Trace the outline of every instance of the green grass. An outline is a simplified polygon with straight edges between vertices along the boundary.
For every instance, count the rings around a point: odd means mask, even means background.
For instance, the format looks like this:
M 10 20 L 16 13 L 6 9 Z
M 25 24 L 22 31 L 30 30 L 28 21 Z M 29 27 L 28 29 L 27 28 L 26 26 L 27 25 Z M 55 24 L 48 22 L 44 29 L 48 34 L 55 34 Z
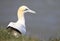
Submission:
M 34 37 L 35 38 L 26 36 L 21 36 L 17 38 L 10 34 L 8 34 L 8 30 L 0 28 L 0 41 L 40 41 L 40 40 Z M 47 40 L 49 41 L 60 41 L 60 37 L 52 37 Z M 42 40 L 41 39 L 41 41 L 42 41 Z
M 21 36 L 17 38 L 10 34 L 7 33 L 9 32 L 5 29 L 1 29 L 0 27 L 0 41 L 40 41 L 36 38 L 34 38 L 25 36 Z

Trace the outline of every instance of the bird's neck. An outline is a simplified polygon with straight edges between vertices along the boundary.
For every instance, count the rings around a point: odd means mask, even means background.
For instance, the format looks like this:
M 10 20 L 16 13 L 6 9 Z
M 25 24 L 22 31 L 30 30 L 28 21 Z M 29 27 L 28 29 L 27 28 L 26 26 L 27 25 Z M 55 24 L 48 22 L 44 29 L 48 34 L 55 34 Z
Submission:
M 25 25 L 25 21 L 24 14 L 22 11 L 18 11 L 17 15 L 18 17 L 18 21 L 17 22 L 21 24 Z

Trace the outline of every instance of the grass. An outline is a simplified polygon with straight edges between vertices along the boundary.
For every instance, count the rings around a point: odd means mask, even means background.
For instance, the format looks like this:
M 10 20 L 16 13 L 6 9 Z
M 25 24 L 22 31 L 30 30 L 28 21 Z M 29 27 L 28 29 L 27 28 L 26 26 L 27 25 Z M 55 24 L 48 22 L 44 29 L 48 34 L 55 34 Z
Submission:
M 34 38 L 25 36 L 21 36 L 17 38 L 10 34 L 7 33 L 9 32 L 5 29 L 1 29 L 0 27 L 0 41 L 40 41 L 36 38 Z
M 52 37 L 48 39 L 50 40 L 47 41 L 60 41 L 60 36 L 56 37 Z
M 40 40 L 34 37 L 33 39 L 33 37 L 21 36 L 17 38 L 10 34 L 7 33 L 9 32 L 5 29 L 0 28 L 0 41 L 38 41 Z M 60 41 L 60 37 L 51 37 L 47 40 L 50 41 Z M 41 39 L 40 41 L 42 41 Z

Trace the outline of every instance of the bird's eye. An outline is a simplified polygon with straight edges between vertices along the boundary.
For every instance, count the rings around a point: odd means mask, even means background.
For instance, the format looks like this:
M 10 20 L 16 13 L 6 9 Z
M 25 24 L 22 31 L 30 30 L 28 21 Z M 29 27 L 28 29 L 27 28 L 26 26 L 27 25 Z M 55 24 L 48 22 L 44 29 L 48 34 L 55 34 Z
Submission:
M 25 11 L 29 10 L 27 9 L 23 10 Z

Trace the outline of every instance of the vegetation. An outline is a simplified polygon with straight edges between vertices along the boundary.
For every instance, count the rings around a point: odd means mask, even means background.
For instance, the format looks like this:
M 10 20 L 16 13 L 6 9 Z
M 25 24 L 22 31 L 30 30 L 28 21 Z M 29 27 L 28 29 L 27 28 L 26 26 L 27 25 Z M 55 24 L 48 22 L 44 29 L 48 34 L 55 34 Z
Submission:
M 22 36 L 17 38 L 10 34 L 7 33 L 9 32 L 5 29 L 0 29 L 0 41 L 40 41 L 36 38 L 29 37 L 25 36 Z
M 60 41 L 60 37 L 59 36 L 57 37 L 53 37 L 49 38 L 49 40 L 47 41 Z
M 0 41 L 40 41 L 38 39 L 34 37 L 35 38 L 25 36 L 21 36 L 17 38 L 10 34 L 7 33 L 9 32 L 5 29 L 1 29 L 0 27 Z M 60 37 L 51 37 L 47 40 L 50 41 L 60 41 Z M 41 39 L 41 41 L 42 41 L 42 40 Z

